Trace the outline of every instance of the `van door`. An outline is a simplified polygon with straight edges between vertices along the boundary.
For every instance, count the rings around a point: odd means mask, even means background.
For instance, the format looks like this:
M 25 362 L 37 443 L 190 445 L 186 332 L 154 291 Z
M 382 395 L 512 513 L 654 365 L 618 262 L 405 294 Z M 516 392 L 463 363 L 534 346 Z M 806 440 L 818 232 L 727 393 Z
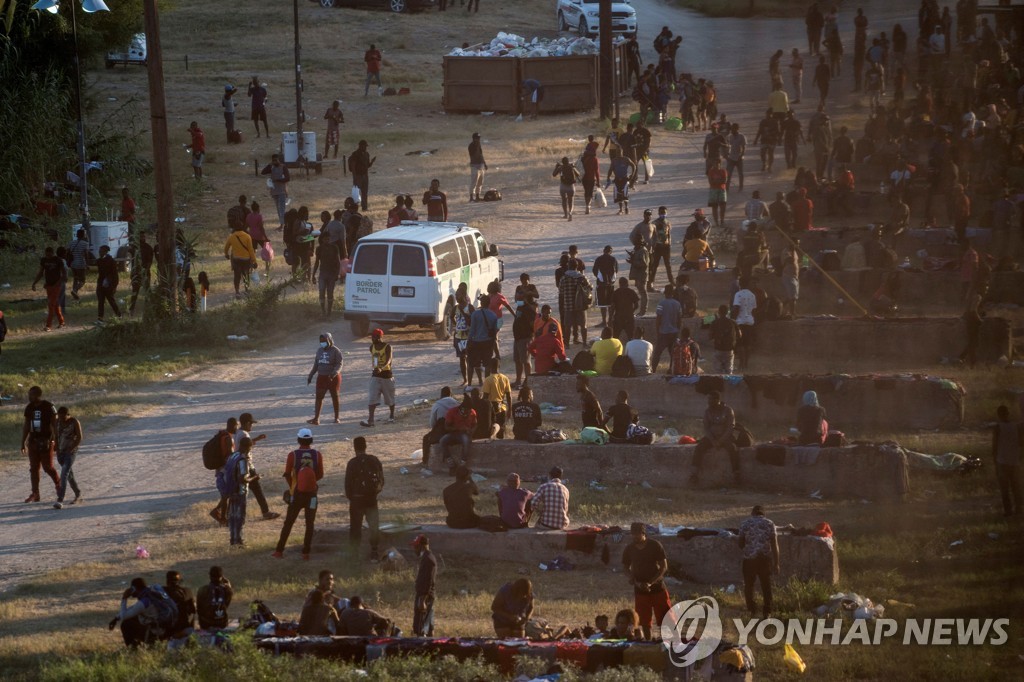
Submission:
M 436 244 L 432 248 L 435 267 L 442 301 L 447 301 L 448 296 L 453 295 L 462 281 L 467 281 L 468 273 L 463 266 L 462 255 L 456 238 L 452 238 Z M 472 297 L 473 293 L 470 287 L 470 294 Z
M 480 254 L 481 272 L 481 276 L 484 280 L 486 284 L 496 279 L 500 280 L 502 275 L 500 263 L 497 257 L 489 255 L 489 247 L 483 235 L 477 232 L 475 241 Z
M 357 246 L 350 273 L 346 279 L 346 311 L 370 313 L 371 320 L 374 313 L 389 313 L 390 283 L 388 271 L 390 243 L 360 242 Z
M 389 273 L 389 312 L 394 313 L 419 314 L 435 314 L 437 307 L 438 290 L 436 280 L 427 277 L 426 251 L 422 245 L 394 243 L 391 250 L 391 267 Z

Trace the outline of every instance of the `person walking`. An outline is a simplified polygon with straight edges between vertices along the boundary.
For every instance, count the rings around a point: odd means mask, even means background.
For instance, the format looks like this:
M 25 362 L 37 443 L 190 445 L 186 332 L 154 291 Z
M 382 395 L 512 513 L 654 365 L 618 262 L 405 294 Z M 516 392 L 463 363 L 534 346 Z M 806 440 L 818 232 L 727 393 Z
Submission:
M 369 387 L 368 419 L 359 423 L 364 427 L 373 427 L 375 423 L 375 412 L 382 399 L 389 410 L 389 416 L 385 422 L 390 423 L 395 423 L 395 384 L 392 371 L 393 350 L 390 344 L 384 341 L 384 333 L 381 328 L 373 329 L 370 350 L 372 370 Z
M 359 191 L 358 200 L 363 211 L 368 210 L 368 179 L 369 171 L 376 159 L 376 155 L 371 158 L 367 150 L 369 143 L 365 140 L 360 140 L 355 151 L 350 154 L 348 161 L 348 168 L 352 175 L 352 183 Z
M 658 628 L 653 634 L 657 637 L 662 621 L 672 606 L 670 596 L 664 582 L 664 577 L 668 568 L 667 556 L 661 543 L 647 537 L 645 524 L 641 522 L 633 522 L 630 529 L 632 541 L 623 551 L 622 560 L 624 573 L 634 589 L 634 604 L 645 639 L 652 639 L 652 625 Z
M 667 217 L 667 206 L 658 206 L 658 218 L 652 222 L 654 229 L 652 254 L 649 275 L 647 282 L 649 288 L 653 288 L 659 263 L 663 262 L 669 283 L 673 281 L 671 261 L 671 225 Z
M 80 300 L 78 293 L 85 284 L 87 270 L 88 268 L 86 257 L 89 252 L 89 245 L 85 229 L 79 229 L 76 234 L 76 238 L 68 246 L 68 252 L 70 260 L 70 265 L 73 275 L 72 297 L 76 300 Z
M 289 503 L 279 540 L 271 557 L 281 559 L 291 531 L 300 511 L 304 512 L 305 530 L 302 551 L 303 560 L 309 560 L 318 504 L 318 482 L 323 478 L 324 470 L 322 453 L 312 447 L 313 435 L 309 428 L 301 428 L 297 434 L 298 447 L 287 455 L 284 475 L 288 488 L 285 498 Z
M 799 104 L 802 96 L 802 91 L 804 62 L 803 58 L 800 54 L 799 49 L 794 47 L 791 52 L 791 60 L 789 66 L 794 94 L 794 98 L 790 104 Z
M 275 203 L 279 219 L 279 229 L 284 229 L 285 223 L 285 216 L 288 197 L 288 191 L 287 187 L 290 180 L 289 170 L 278 155 L 273 154 L 271 163 L 262 170 L 261 175 L 270 175 L 270 194 Z
M 440 190 L 440 181 L 437 179 L 432 179 L 429 189 L 423 193 L 422 204 L 427 207 L 427 220 L 431 221 L 444 222 L 448 220 L 448 209 L 446 193 Z
M 346 467 L 345 476 L 345 495 L 349 502 L 350 523 L 349 543 L 356 554 L 361 543 L 362 527 L 364 517 L 369 528 L 370 554 L 371 563 L 378 562 L 379 532 L 379 520 L 378 497 L 384 488 L 384 476 L 381 463 L 378 458 L 367 453 L 367 443 L 365 438 L 360 436 L 353 439 L 355 456 L 350 459 Z
M 52 464 L 53 452 L 57 436 L 57 416 L 52 404 L 42 399 L 43 392 L 39 386 L 32 386 L 28 393 L 29 401 L 24 411 L 21 453 L 29 457 L 31 493 L 25 500 L 26 503 L 40 501 L 39 484 L 39 473 L 40 467 L 53 481 L 58 498 L 61 498 L 60 479 Z
M 44 251 L 44 255 L 40 260 L 39 270 L 31 286 L 33 292 L 42 278 L 47 299 L 47 314 L 44 331 L 50 331 L 53 319 L 56 318 L 59 328 L 64 328 L 65 320 L 59 304 L 62 277 L 64 272 L 65 263 L 55 255 L 53 247 L 47 246 Z
M 338 148 L 340 137 L 340 126 L 344 121 L 344 115 L 340 108 L 340 100 L 334 100 L 331 106 L 325 113 L 324 118 L 327 123 L 326 139 L 324 151 L 324 158 L 327 158 L 330 149 L 333 145 L 334 151 L 333 158 L 337 158 Z
M 238 417 L 236 429 L 232 435 L 233 451 L 239 451 L 241 440 L 248 437 L 252 440 L 254 453 L 255 444 L 266 439 L 266 433 L 255 436 L 251 434 L 252 427 L 258 423 L 251 412 L 244 412 Z M 249 482 L 249 487 L 257 501 L 264 520 L 271 520 L 281 517 L 280 513 L 270 511 L 269 506 L 261 485 L 261 479 L 253 464 L 250 468 L 255 477 Z
M 585 210 L 585 214 L 590 214 L 593 201 L 594 191 L 600 181 L 600 169 L 599 160 L 597 154 L 598 144 L 591 134 L 588 138 L 588 143 L 584 150 L 581 159 L 581 164 L 583 168 L 583 172 L 581 181 L 584 190 Z M 603 198 L 603 191 L 601 194 Z
M 747 141 L 745 135 L 739 132 L 739 125 L 734 122 L 731 126 L 731 131 L 728 137 L 727 171 L 726 188 L 730 189 L 734 170 L 738 172 L 739 184 L 739 192 L 743 191 L 744 172 L 743 165 L 743 158 L 745 154 Z
M 824 105 L 828 96 L 832 75 L 831 70 L 825 56 L 821 55 L 813 77 L 813 82 L 819 91 L 819 105 Z
M 712 210 L 712 217 L 716 227 L 723 227 L 726 212 L 728 196 L 727 192 L 728 176 L 726 170 L 721 167 L 721 157 L 715 157 L 711 163 L 711 168 L 707 173 L 709 186 L 708 203 Z
M 306 422 L 312 425 L 318 425 L 324 397 L 329 390 L 334 410 L 334 423 L 340 423 L 340 398 L 341 374 L 343 366 L 343 356 L 341 351 L 335 346 L 332 334 L 324 331 L 319 338 L 319 347 L 315 356 L 313 366 L 307 377 L 307 385 L 311 384 L 315 374 L 317 378 L 315 393 L 315 413 L 313 418 Z
M 68 504 L 75 504 L 81 500 L 81 491 L 78 486 L 72 470 L 78 449 L 83 439 L 83 435 L 80 422 L 70 414 L 69 408 L 62 406 L 57 410 L 56 437 L 56 447 L 58 462 L 60 469 L 60 481 L 58 489 L 57 502 L 52 506 L 58 510 L 63 508 L 67 486 L 69 485 L 74 493 L 74 499 Z
M 100 257 L 96 260 L 97 275 L 96 292 L 98 303 L 98 322 L 103 323 L 105 303 L 109 304 L 115 315 L 120 319 L 122 315 L 115 298 L 117 287 L 119 283 L 118 268 L 116 261 L 110 255 L 110 248 L 107 244 L 99 248 Z
M 222 99 L 222 106 L 226 131 L 226 139 L 228 143 L 234 143 L 233 134 L 235 127 L 235 101 L 232 96 L 238 91 L 232 84 L 226 84 L 224 88 L 224 95 Z
M 233 230 L 227 239 L 224 246 L 224 257 L 230 261 L 233 275 L 233 285 L 236 299 L 241 298 L 240 284 L 244 281 L 246 291 L 248 291 L 250 282 L 250 272 L 257 267 L 257 260 L 251 237 L 246 230 L 244 223 L 236 220 L 231 227 Z
M 559 192 L 563 213 L 563 217 L 568 221 L 572 221 L 572 217 L 574 206 L 574 196 L 576 183 L 580 181 L 581 177 L 574 164 L 570 163 L 568 157 L 562 157 L 561 161 L 557 163 L 552 173 L 552 177 L 558 177 L 560 181 Z
M 762 610 L 762 619 L 768 619 L 772 610 L 772 574 L 778 574 L 780 569 L 780 553 L 776 525 L 766 517 L 762 505 L 754 505 L 750 516 L 740 524 L 738 536 L 739 545 L 743 552 L 742 569 L 744 581 L 744 593 L 746 604 L 750 617 L 754 619 L 756 612 L 756 604 L 754 598 L 754 581 L 759 581 L 763 599 Z
M 480 139 L 480 134 L 477 132 L 473 132 L 471 142 L 468 147 L 469 163 L 471 170 L 470 195 L 470 202 L 474 202 L 482 200 L 480 194 L 483 187 L 485 174 L 488 168 L 483 154 Z
M 710 324 L 710 331 L 713 343 L 715 363 L 715 372 L 729 375 L 733 374 L 734 356 L 740 337 L 740 331 L 738 325 L 729 315 L 729 306 L 723 303 L 718 309 L 715 320 Z
M 805 18 L 805 22 L 807 33 L 810 56 L 818 55 L 820 51 L 821 36 L 825 21 L 822 13 L 817 2 L 813 2 L 809 8 Z
M 656 307 L 656 322 L 657 336 L 654 348 L 651 366 L 651 374 L 656 373 L 660 360 L 663 351 L 668 351 L 671 357 L 672 349 L 682 327 L 682 306 L 675 297 L 674 285 L 670 283 L 666 285 L 663 291 L 663 298 Z
M 794 112 L 790 109 L 782 123 L 782 133 L 785 159 L 787 168 L 790 169 L 796 168 L 798 153 L 798 146 L 804 139 L 801 122 L 795 117 Z
M 647 289 L 647 279 L 650 269 L 650 252 L 642 236 L 638 235 L 633 241 L 634 248 L 628 259 L 630 266 L 629 277 L 634 283 L 639 299 L 639 316 L 644 316 L 647 311 L 648 302 Z
M 201 179 L 203 176 L 203 164 L 205 157 L 205 134 L 196 121 L 192 121 L 188 130 L 191 139 L 190 146 L 192 157 L 191 163 L 195 179 Z
M 1020 515 L 1022 508 L 1022 499 L 1020 477 L 1020 467 L 1021 453 L 1024 448 L 1024 426 L 1018 421 L 1011 421 L 1008 406 L 1000 405 L 997 409 L 997 421 L 993 427 L 992 442 L 992 456 L 994 460 L 1002 500 L 1004 516 Z
M 429 546 L 429 539 L 426 535 L 420 534 L 413 541 L 412 546 L 419 559 L 419 563 L 415 583 L 414 615 L 413 622 L 413 635 L 417 637 L 434 637 L 434 609 L 437 562 L 436 558 Z
M 382 94 L 381 69 L 382 55 L 381 51 L 377 49 L 375 45 L 371 44 L 364 54 L 364 61 L 366 64 L 366 77 L 364 91 L 364 97 L 368 96 L 368 92 L 371 81 L 375 81 L 378 88 L 378 94 Z M 367 209 L 364 204 L 363 209 Z
M 256 132 L 257 138 L 260 138 L 260 131 L 259 124 L 261 120 L 264 126 L 265 136 L 269 138 L 269 133 L 266 110 L 266 103 L 268 96 L 268 92 L 265 84 L 260 83 L 257 76 L 254 75 L 250 81 L 246 92 L 251 99 L 251 116 Z

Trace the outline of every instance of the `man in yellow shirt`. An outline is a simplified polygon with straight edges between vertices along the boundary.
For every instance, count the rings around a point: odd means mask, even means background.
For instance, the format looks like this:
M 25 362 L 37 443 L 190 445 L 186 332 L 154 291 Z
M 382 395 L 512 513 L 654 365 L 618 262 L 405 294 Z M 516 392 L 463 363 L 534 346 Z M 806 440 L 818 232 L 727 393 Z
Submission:
M 497 437 L 502 440 L 505 436 L 505 424 L 511 409 L 511 387 L 508 377 L 500 372 L 499 359 L 491 358 L 488 368 L 489 374 L 484 380 L 482 387 L 483 398 L 491 402 L 493 423 L 499 427 Z
M 611 375 L 613 365 L 615 361 L 623 352 L 623 347 L 621 341 L 613 336 L 612 329 L 606 326 L 602 331 L 600 340 L 596 341 L 591 347 L 590 352 L 595 357 L 595 371 L 600 375 Z
M 233 281 L 236 299 L 240 297 L 240 284 L 244 278 L 246 290 L 248 289 L 249 281 L 249 272 L 258 265 L 251 237 L 246 230 L 245 225 L 238 220 L 232 219 L 232 232 L 225 243 L 224 250 L 225 258 L 230 259 L 233 273 Z
M 684 241 L 682 270 L 699 270 L 700 266 L 700 258 L 705 257 L 708 259 L 708 267 L 711 268 L 714 264 L 714 255 L 707 241 L 698 237 Z

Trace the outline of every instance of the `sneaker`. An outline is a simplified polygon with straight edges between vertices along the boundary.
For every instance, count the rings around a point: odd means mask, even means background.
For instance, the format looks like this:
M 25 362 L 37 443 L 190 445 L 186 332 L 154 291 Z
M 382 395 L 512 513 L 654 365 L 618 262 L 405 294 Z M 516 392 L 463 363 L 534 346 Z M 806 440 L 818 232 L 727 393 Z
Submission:
M 275 512 L 271 512 L 269 511 L 263 514 L 263 520 L 273 520 L 279 518 L 282 514 Z
M 53 504 L 53 508 L 58 510 L 63 509 L 64 504 L 60 501 L 57 502 Z
M 395 417 L 388 417 L 385 421 L 386 423 L 391 424 L 395 423 L 396 420 Z
M 271 555 L 272 558 L 281 559 L 283 558 L 283 553 L 279 551 L 274 551 Z
M 23 501 L 26 503 L 36 502 L 40 501 L 40 496 L 36 493 L 32 493 Z
M 52 329 L 48 326 L 44 326 L 43 331 L 46 332 L 50 332 L 51 330 Z
M 72 506 L 82 500 L 82 496 L 81 493 L 76 493 L 74 498 L 70 503 Z
M 365 420 L 361 421 L 360 422 L 360 426 L 365 427 L 373 427 L 375 423 Z

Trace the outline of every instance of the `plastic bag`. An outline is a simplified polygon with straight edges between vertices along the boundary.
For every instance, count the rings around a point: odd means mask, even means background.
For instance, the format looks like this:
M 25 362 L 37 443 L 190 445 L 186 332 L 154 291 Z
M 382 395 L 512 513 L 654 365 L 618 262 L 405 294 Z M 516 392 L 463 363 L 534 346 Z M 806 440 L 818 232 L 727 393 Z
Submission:
M 265 242 L 261 248 L 261 259 L 267 262 L 271 262 L 274 257 L 274 250 L 272 245 L 269 241 Z
M 357 185 L 353 185 L 351 191 L 351 197 L 353 201 L 357 203 L 361 203 L 361 193 L 360 189 Z
M 583 443 L 590 444 L 595 444 L 602 445 L 607 443 L 609 439 L 609 433 L 603 429 L 592 427 L 585 427 L 581 430 L 580 439 Z
M 608 206 L 608 202 L 602 188 L 600 187 L 595 187 L 594 191 L 599 203 L 602 208 L 606 208 Z
M 257 270 L 253 270 L 250 274 L 250 279 L 252 284 L 257 285 L 261 284 L 261 278 L 259 273 Z
M 784 661 L 787 667 L 792 671 L 802 674 L 806 669 L 806 664 L 792 646 L 793 645 L 786 643 L 785 648 Z
M 645 156 L 643 160 L 644 165 L 647 178 L 654 177 L 654 168 L 652 160 L 650 158 Z

